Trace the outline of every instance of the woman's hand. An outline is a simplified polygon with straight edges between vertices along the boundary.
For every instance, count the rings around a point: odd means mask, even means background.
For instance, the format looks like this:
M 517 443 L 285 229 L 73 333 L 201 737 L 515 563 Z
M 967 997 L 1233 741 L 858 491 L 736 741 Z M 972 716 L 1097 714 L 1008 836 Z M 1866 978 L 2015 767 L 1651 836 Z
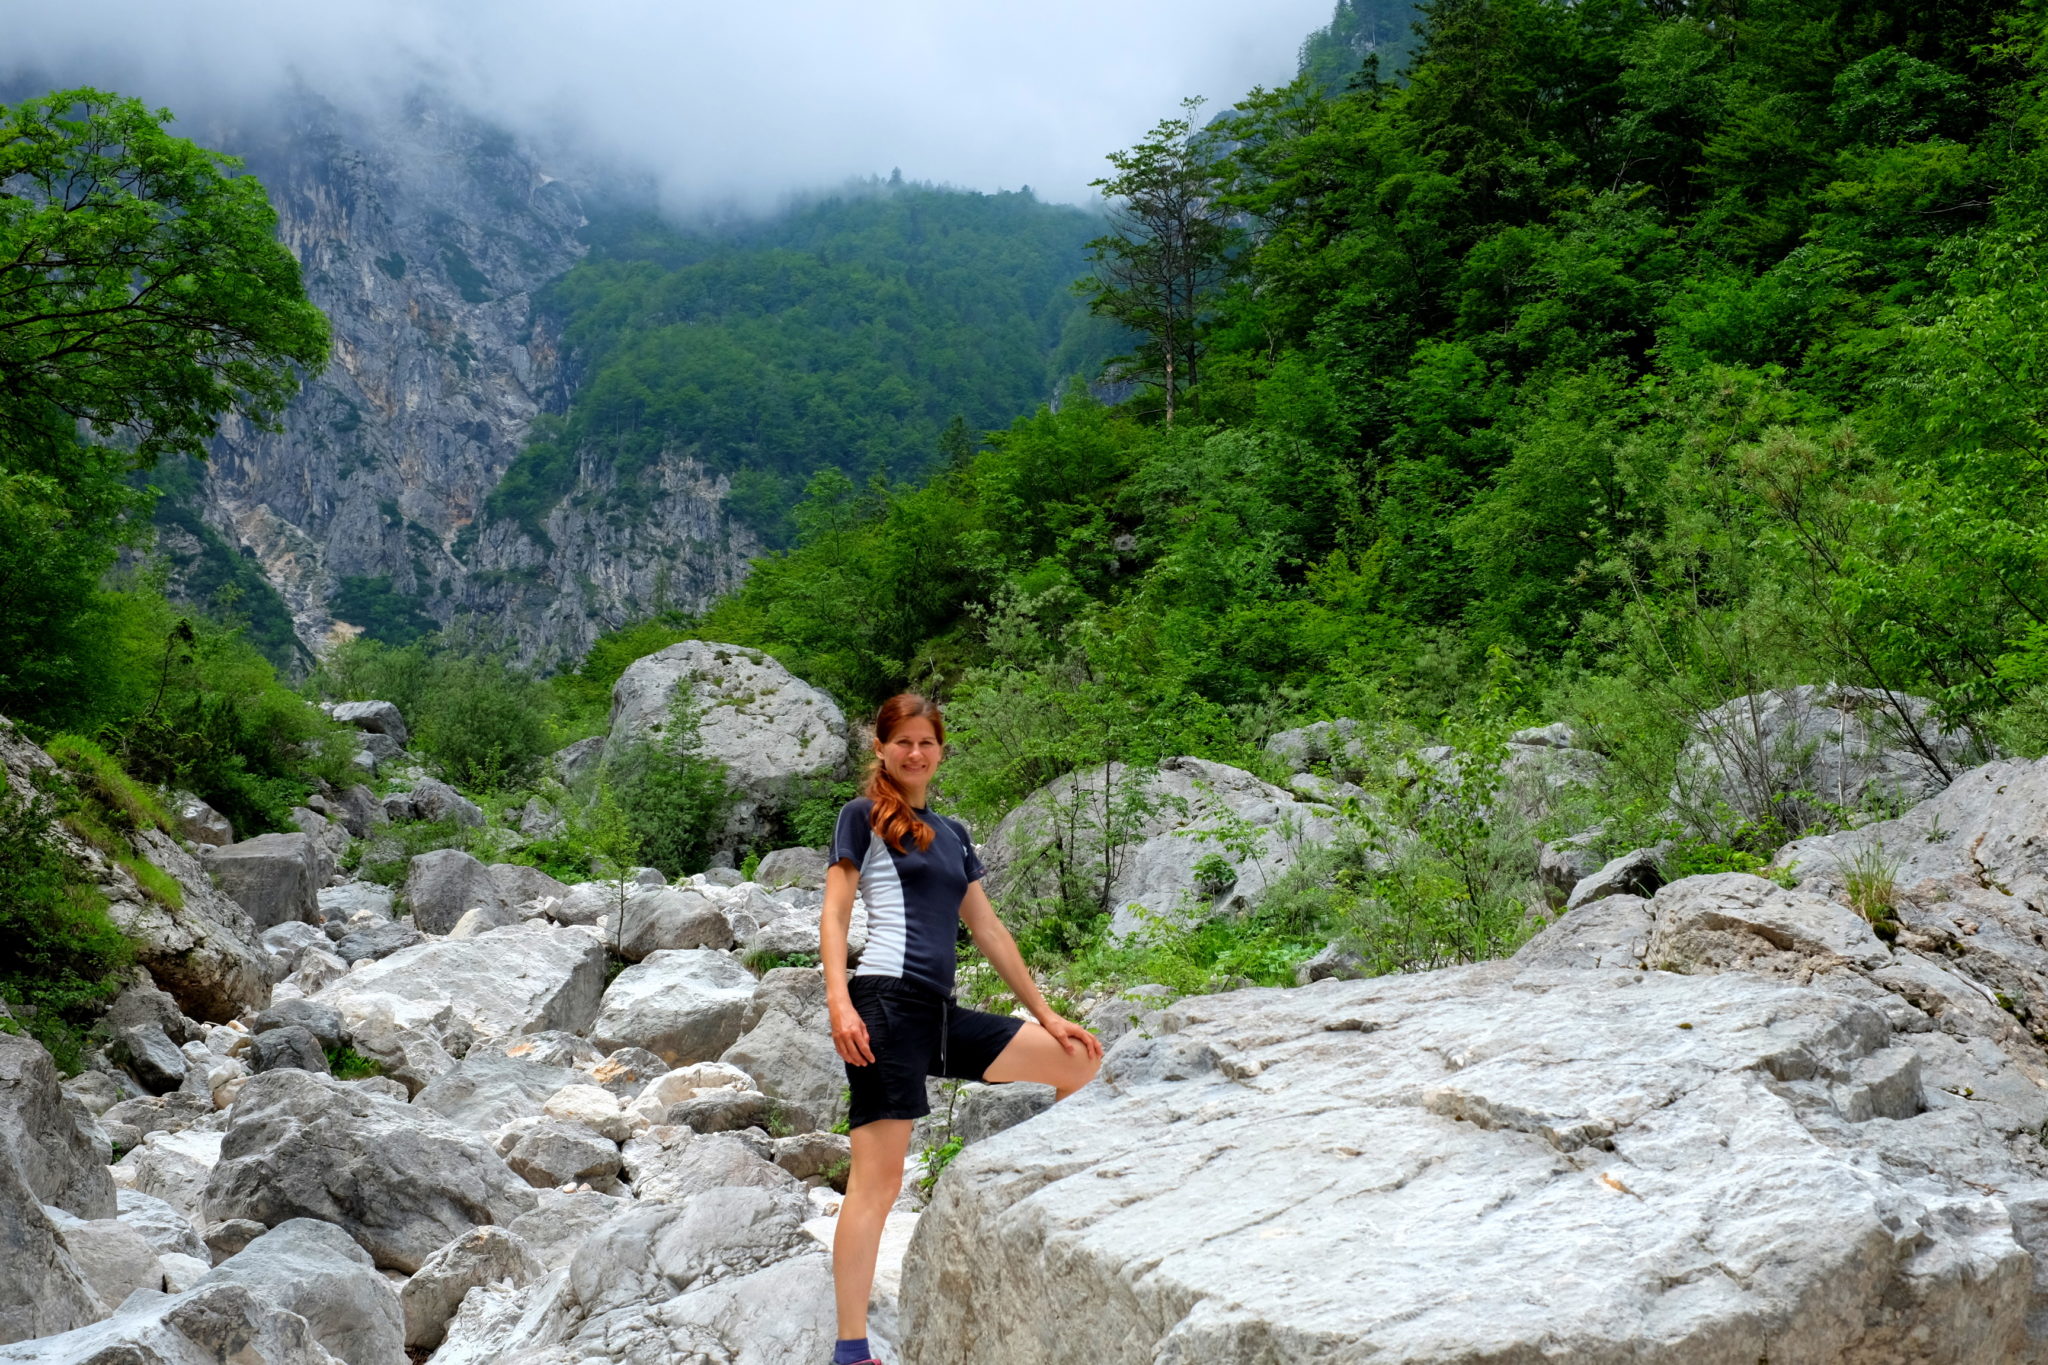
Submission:
M 835 1049 L 842 1060 L 850 1064 L 863 1066 L 872 1064 L 874 1059 L 869 1043 L 868 1031 L 864 1021 L 849 1000 L 837 1000 L 829 1004 L 830 1027 Z
M 1099 1060 L 1103 1054 L 1102 1044 L 1098 1038 L 1083 1026 L 1055 1013 L 1049 1012 L 1039 1020 L 1042 1027 L 1071 1055 L 1088 1054 Z

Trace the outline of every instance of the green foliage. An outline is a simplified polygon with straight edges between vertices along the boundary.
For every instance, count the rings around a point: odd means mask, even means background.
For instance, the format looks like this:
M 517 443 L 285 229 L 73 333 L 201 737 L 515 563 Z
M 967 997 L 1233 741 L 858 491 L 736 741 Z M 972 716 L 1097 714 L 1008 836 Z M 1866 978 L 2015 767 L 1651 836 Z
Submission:
M 351 869 L 359 879 L 390 887 L 402 886 L 409 872 L 411 859 L 421 854 L 445 848 L 469 849 L 470 831 L 451 820 L 400 822 L 379 826 L 371 837 L 353 846 L 354 864 Z
M 410 748 L 433 761 L 447 780 L 473 791 L 511 791 L 534 781 L 548 755 L 563 742 L 562 706 L 554 690 L 501 654 L 468 643 L 438 638 L 397 647 L 362 638 L 336 647 L 309 680 L 309 687 L 324 700 L 387 700 L 397 706 L 408 721 Z
M 699 721 L 686 688 L 679 688 L 659 737 L 634 744 L 608 760 L 604 777 L 609 798 L 615 799 L 638 856 L 673 880 L 706 867 L 735 800 L 724 763 L 702 756 L 699 747 Z
M 686 451 L 713 473 L 733 475 L 733 507 L 774 545 L 788 538 L 793 498 L 820 469 L 902 477 L 930 470 L 944 429 L 959 414 L 974 428 L 993 426 L 1036 403 L 1067 373 L 1099 361 L 1101 353 L 1062 352 L 1074 305 L 1062 295 L 1097 221 L 1080 210 L 1041 204 L 1027 192 L 981 195 L 909 185 L 871 185 L 804 205 L 779 218 L 730 229 L 691 231 L 650 219 L 608 216 L 591 226 L 591 257 L 547 290 L 542 305 L 564 321 L 565 343 L 588 362 L 588 375 L 564 419 L 537 423 L 530 444 L 487 500 L 490 515 L 522 523 L 545 541 L 543 522 L 589 458 L 617 476 L 616 506 L 632 506 L 644 474 L 666 453 Z
M 423 610 L 417 597 L 394 588 L 391 578 L 386 575 L 373 577 L 349 576 L 341 579 L 331 605 L 336 618 L 358 627 L 369 640 L 397 646 L 413 644 L 432 634 L 438 624 Z
M 76 88 L 0 109 L 0 259 L 7 262 L 0 302 L 0 540 L 0 713 L 49 727 L 73 723 L 105 684 L 105 630 L 118 609 L 107 603 L 96 581 L 141 526 L 148 500 L 127 484 L 128 475 L 174 453 L 204 457 L 204 444 L 230 412 L 266 424 L 296 391 L 299 371 L 324 365 L 329 345 L 325 321 L 305 298 L 296 260 L 276 238 L 274 215 L 257 181 L 233 174 L 240 164 L 163 131 L 171 115 L 103 92 Z
M 951 1134 L 943 1142 L 923 1150 L 919 1155 L 921 1170 L 917 1183 L 920 1190 L 929 1193 L 939 1178 L 964 1147 L 964 1138 L 958 1134 Z
M 325 1049 L 331 1073 L 336 1079 L 344 1081 L 362 1080 L 384 1075 L 383 1067 L 373 1059 L 366 1057 L 347 1045 L 339 1045 Z
M 83 880 L 49 832 L 54 810 L 46 798 L 22 796 L 0 783 L 0 994 L 24 1031 L 42 1043 L 68 1075 L 80 1070 L 86 1030 L 123 986 L 134 948 L 109 919 L 107 900 Z

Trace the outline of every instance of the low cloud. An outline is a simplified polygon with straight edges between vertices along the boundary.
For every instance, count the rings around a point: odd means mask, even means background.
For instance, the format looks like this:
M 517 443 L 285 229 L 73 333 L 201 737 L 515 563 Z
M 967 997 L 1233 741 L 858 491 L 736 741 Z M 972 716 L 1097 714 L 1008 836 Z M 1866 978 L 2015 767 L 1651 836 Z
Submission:
M 1028 6 L 937 0 L 780 0 L 716 5 L 675 0 L 356 0 L 337 6 L 267 0 L 67 0 L 60 5 L 0 0 L 1 62 L 36 70 L 55 85 L 101 84 L 182 110 L 262 101 L 296 80 L 341 103 L 381 103 L 424 81 L 542 144 L 577 147 L 653 175 L 672 204 L 763 203 L 787 193 L 900 168 L 906 177 L 980 189 L 1031 187 L 1047 199 L 1084 202 L 1109 150 L 1129 145 L 1191 94 L 1222 108 L 1253 86 L 1289 79 L 1301 39 L 1329 18 L 1333 0 L 1041 0 Z

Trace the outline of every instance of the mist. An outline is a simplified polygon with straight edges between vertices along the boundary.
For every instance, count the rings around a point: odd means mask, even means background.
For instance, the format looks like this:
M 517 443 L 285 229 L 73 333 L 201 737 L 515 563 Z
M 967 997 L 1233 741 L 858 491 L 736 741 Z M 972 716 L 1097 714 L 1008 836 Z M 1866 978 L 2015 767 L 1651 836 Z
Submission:
M 0 71 L 32 69 L 57 86 L 96 84 L 179 110 L 255 108 L 297 81 L 340 104 L 376 108 L 426 84 L 560 156 L 574 152 L 651 177 L 670 208 L 763 207 L 788 194 L 899 170 L 908 178 L 983 190 L 1031 188 L 1043 199 L 1089 203 L 1107 152 L 1130 144 L 1192 94 L 1222 109 L 1254 86 L 1290 80 L 1301 39 L 1330 18 L 1332 0 L 1043 0 L 1032 7 L 963 4 L 956 0 L 793 0 L 717 6 L 678 0 L 362 0 L 335 6 L 256 0 L 64 0 L 0 0 Z

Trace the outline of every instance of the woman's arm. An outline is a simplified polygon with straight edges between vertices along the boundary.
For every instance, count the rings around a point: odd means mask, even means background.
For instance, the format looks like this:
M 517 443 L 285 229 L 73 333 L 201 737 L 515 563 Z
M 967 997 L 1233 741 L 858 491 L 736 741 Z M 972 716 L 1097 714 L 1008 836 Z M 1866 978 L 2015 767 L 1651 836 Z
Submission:
M 1085 1028 L 1059 1015 L 1045 1000 L 1024 961 L 1008 929 L 1000 922 L 978 879 L 969 883 L 959 912 L 981 952 L 1039 1024 L 1070 1052 L 1083 1048 L 1099 1058 L 1102 1050 L 1100 1041 Z
M 858 884 L 858 870 L 850 859 L 842 859 L 828 867 L 820 927 L 820 948 L 834 1048 L 844 1061 L 857 1065 L 870 1065 L 874 1061 L 865 1024 L 851 1003 L 847 980 L 846 959 L 852 908 Z

